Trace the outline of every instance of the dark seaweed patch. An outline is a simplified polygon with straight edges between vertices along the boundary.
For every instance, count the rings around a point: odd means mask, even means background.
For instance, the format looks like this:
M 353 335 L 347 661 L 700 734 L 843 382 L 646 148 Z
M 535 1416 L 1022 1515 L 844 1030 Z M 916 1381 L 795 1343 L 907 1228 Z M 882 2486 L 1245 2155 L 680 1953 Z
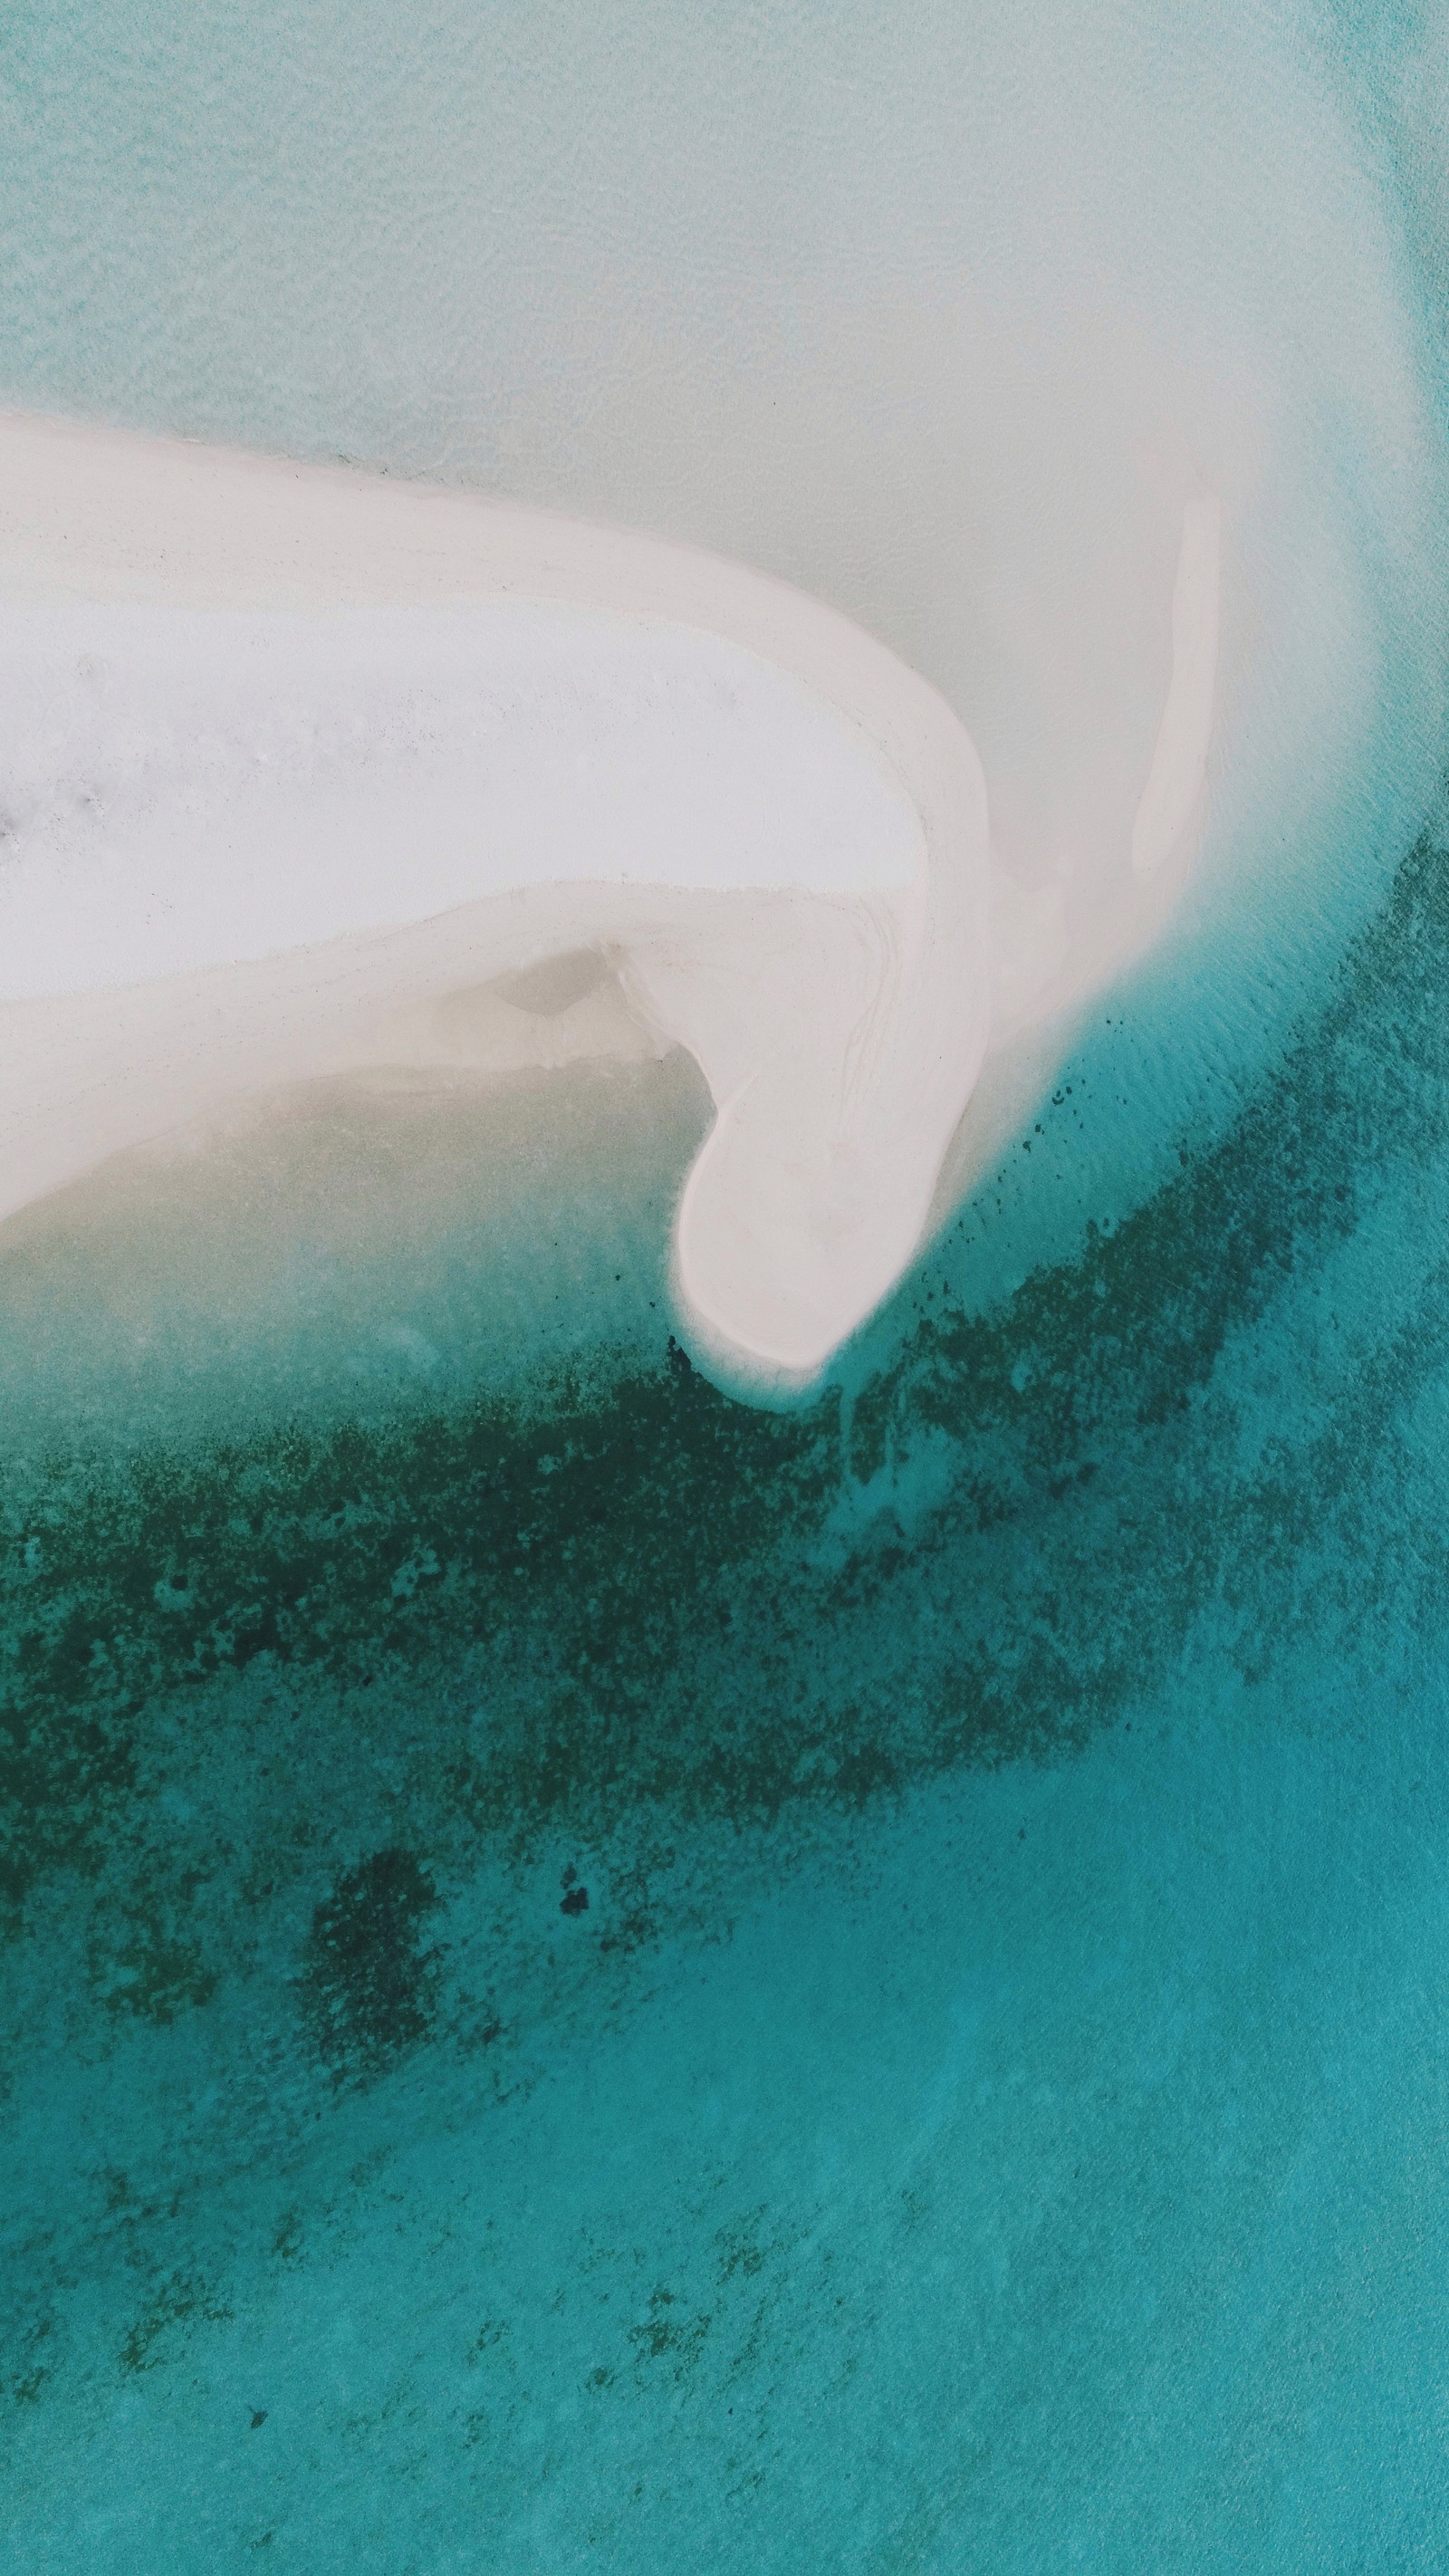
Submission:
M 13 1901 L 52 1870 L 132 1871 L 156 1924 L 157 2004 L 183 1995 L 181 1872 L 207 1858 L 205 1815 L 238 1814 L 221 1773 L 245 1779 L 267 1853 L 231 1872 L 232 1900 L 399 1836 L 464 1868 L 480 1837 L 523 1835 L 555 1820 L 604 1833 L 635 1811 L 762 1820 L 805 1801 L 855 1805 L 941 1766 L 1070 1745 L 1172 1669 L 1208 1599 L 1237 1617 L 1245 1671 L 1295 1619 L 1353 1624 L 1406 1582 L 1437 1598 L 1444 1548 L 1432 1528 L 1405 1539 L 1376 1486 L 1403 1388 L 1438 1363 L 1449 1304 L 1430 1281 L 1341 1368 L 1328 1344 L 1317 1408 L 1247 1474 L 1236 1463 L 1237 1398 L 1218 1364 L 1306 1265 L 1332 1260 L 1389 1172 L 1434 1174 L 1449 1142 L 1449 897 L 1443 853 L 1426 837 L 1402 868 L 1387 910 L 1345 963 L 1332 998 L 1226 1136 L 1135 1214 L 980 1318 L 938 1294 L 847 1414 L 834 1390 L 808 1411 L 774 1417 L 732 1403 L 669 1346 L 602 1392 L 563 1375 L 523 1406 L 461 1401 L 422 1416 L 151 1451 L 128 1461 L 71 1455 L 7 1478 L 0 1662 L 0 1891 Z M 344 1976 L 341 1962 L 369 1900 L 342 1875 L 322 1905 L 304 1980 L 317 2030 L 351 2063 L 414 2029 L 427 1984 L 394 1896 L 398 1966 Z M 192 1845 L 152 1814 L 161 1779 L 197 1800 Z M 1329 1503 L 1347 1543 L 1304 1554 Z M 937 1459 L 928 1500 L 910 1503 L 915 1460 Z
M 337 2076 L 367 2077 L 379 2073 L 428 2036 L 436 1962 L 420 1941 L 422 1923 L 439 1902 L 432 1878 L 411 1852 L 393 1847 L 379 1850 L 343 1873 L 313 1913 L 302 1981 L 305 2016 L 314 2047 Z

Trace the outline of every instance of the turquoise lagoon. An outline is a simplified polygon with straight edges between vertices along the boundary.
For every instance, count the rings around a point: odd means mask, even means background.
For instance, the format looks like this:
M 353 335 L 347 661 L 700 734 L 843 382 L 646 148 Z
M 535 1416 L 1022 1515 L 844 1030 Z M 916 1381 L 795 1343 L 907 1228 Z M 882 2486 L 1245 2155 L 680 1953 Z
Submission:
M 1034 697 L 1021 676 L 1136 530 L 1125 495 L 1153 471 L 1109 368 L 1072 336 L 1099 305 L 1179 362 L 1154 438 L 1193 420 L 1242 507 L 1230 729 L 1205 868 L 1171 940 L 1073 1029 L 1043 1102 L 810 1401 L 773 1413 L 736 1402 L 682 1348 L 668 1294 L 668 1222 L 709 1105 L 683 1058 L 494 1092 L 313 1094 L 194 1153 L 139 1156 L 0 1229 L 4 1467 L 4 2520 L 17 2569 L 456 2570 L 1407 2570 L 1449 2555 L 1449 1560 L 1449 834 L 1444 827 L 1443 27 L 1411 13 L 1249 13 L 1198 42 L 1146 12 L 827 14 L 192 10 L 14 11 L 0 48 L 6 398 L 457 478 L 708 539 L 839 598 L 954 695 L 1028 841 L 1077 777 L 1085 647 Z M 991 345 L 1026 347 L 999 406 L 976 394 L 955 282 Z

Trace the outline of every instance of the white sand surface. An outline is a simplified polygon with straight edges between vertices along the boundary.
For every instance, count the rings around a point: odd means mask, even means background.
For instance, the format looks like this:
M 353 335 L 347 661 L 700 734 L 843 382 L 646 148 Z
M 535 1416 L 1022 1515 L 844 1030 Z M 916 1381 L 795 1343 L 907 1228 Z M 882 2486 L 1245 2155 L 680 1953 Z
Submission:
M 1052 886 L 1024 892 L 992 864 L 981 766 L 958 716 L 899 659 L 830 607 L 742 567 L 665 541 L 380 478 L 13 416 L 0 426 L 0 1216 L 73 1179 L 112 1152 L 220 1111 L 239 1095 L 380 1064 L 520 1064 L 681 1043 L 697 1058 L 719 1111 L 677 1213 L 676 1288 L 696 1331 L 726 1364 L 761 1380 L 809 1378 L 889 1288 L 922 1237 L 943 1159 L 990 1046 L 1060 1019 L 1164 918 L 1184 866 L 1211 733 L 1218 610 L 1216 505 L 1189 508 L 1172 617 L 1172 680 L 1132 846 L 1070 940 Z M 601 952 L 616 978 L 611 1002 L 567 988 L 578 951 Z

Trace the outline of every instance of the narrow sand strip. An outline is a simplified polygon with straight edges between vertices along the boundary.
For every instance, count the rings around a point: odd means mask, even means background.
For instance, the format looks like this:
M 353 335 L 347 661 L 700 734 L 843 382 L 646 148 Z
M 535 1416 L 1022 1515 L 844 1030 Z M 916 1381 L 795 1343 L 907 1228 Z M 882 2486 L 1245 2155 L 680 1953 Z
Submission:
M 1179 848 L 1204 785 L 1213 730 L 1220 620 L 1221 505 L 1215 496 L 1203 494 L 1188 502 L 1172 605 L 1172 673 L 1149 775 L 1135 818 L 1131 850 L 1133 870 L 1140 883 L 1155 878 Z

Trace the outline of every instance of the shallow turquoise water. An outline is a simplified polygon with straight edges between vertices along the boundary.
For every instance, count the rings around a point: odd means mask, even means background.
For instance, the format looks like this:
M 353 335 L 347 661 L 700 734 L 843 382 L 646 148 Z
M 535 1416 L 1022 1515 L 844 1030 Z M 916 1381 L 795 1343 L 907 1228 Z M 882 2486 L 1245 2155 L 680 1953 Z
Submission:
M 1442 851 L 1429 841 L 1273 1086 L 1164 1195 L 975 1325 L 948 1296 L 949 1250 L 897 1305 L 895 1359 L 854 1396 L 784 1420 L 731 1406 L 663 1347 L 578 1406 L 418 1408 L 369 1425 L 117 1450 L 13 1480 L 7 1665 L 25 1807 L 7 1883 L 29 1926 L 11 1952 L 7 2330 L 18 2564 L 319 2566 L 763 2565 L 1372 2567 L 1436 2563 L 1449 2512 L 1442 2416 L 1447 2220 L 1443 1508 L 1446 899 Z
M 731 2569 L 1389 2569 L 1440 2566 L 1449 2550 L 1449 2187 L 1445 1476 L 1449 1373 L 1449 852 L 1431 812 L 1443 753 L 1434 557 L 1399 591 L 1403 490 L 1351 441 L 1378 686 L 1349 747 L 1240 805 L 1243 848 L 1278 854 L 1192 913 L 1173 948 L 1095 1011 L 1037 1118 L 809 1406 L 769 1415 L 720 1395 L 670 1338 L 668 1212 L 707 1111 L 687 1066 L 573 1079 L 531 1102 L 352 1100 L 81 1191 L 0 1234 L 5 1329 L 3 2375 L 9 2555 L 26 2571 Z M 256 281 L 204 334 L 110 243 L 90 303 L 45 302 L 34 282 L 93 269 L 103 179 L 133 211 L 142 179 L 176 275 L 194 279 L 228 169 L 158 115 L 147 150 L 80 164 L 93 196 L 27 200 L 31 273 L 0 307 L 13 389 L 312 446 L 360 444 L 337 389 L 362 347 L 351 284 L 308 361 L 253 378 Z M 1397 290 L 1421 329 L 1425 417 L 1435 419 L 1433 137 L 1410 134 L 1416 31 L 1406 18 L 1331 54 L 1374 187 L 1398 208 Z M 24 72 L 61 111 L 116 53 L 197 83 L 241 27 L 103 12 L 92 60 L 32 29 Z M 378 291 L 368 439 L 404 466 L 423 366 Z M 302 143 L 269 133 L 287 194 L 301 189 Z M 417 110 L 418 64 L 379 61 Z

